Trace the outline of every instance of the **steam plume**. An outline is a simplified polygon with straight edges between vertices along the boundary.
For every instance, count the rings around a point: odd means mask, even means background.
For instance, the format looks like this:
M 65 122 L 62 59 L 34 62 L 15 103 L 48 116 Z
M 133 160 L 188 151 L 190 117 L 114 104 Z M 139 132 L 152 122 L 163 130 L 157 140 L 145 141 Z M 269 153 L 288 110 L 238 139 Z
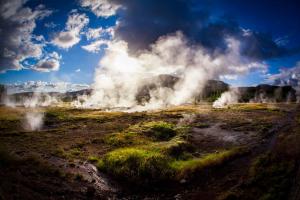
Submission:
M 44 113 L 42 112 L 34 111 L 30 111 L 32 112 L 27 112 L 25 116 L 25 129 L 34 131 L 36 130 L 40 130 L 42 128 L 44 121 Z
M 57 104 L 58 103 L 58 99 L 47 94 L 35 93 L 30 97 L 23 97 L 18 101 L 12 97 L 11 96 L 7 96 L 4 101 L 5 105 L 10 107 L 23 106 L 23 107 L 30 108 L 30 110 L 26 112 L 24 120 L 24 128 L 27 130 L 35 131 L 41 129 L 43 125 L 44 121 L 44 114 L 43 112 L 38 110 L 37 108 L 40 107 L 44 107 Z
M 192 44 L 187 39 L 180 31 L 173 34 L 160 37 L 155 43 L 151 45 L 151 49 L 142 51 L 136 55 L 130 55 L 126 42 L 121 40 L 116 40 L 109 42 L 105 55 L 101 60 L 95 74 L 95 80 L 93 86 L 93 92 L 91 96 L 74 104 L 80 107 L 96 107 L 105 108 L 128 107 L 134 110 L 142 110 L 159 108 L 171 105 L 177 105 L 192 102 L 196 94 L 200 93 L 208 79 L 218 79 L 220 75 L 242 74 L 259 69 L 265 69 L 265 65 L 258 62 L 254 62 L 245 57 L 240 54 L 240 42 L 232 38 L 226 38 L 228 49 L 225 53 L 218 53 L 217 51 L 212 54 L 208 52 L 203 46 Z M 173 88 L 165 87 L 161 87 L 151 90 L 149 102 L 142 106 L 137 104 L 136 96 L 141 88 L 145 85 L 150 84 L 156 76 L 166 74 L 176 76 L 180 78 Z
M 213 104 L 213 107 L 216 108 L 223 108 L 231 104 L 238 103 L 239 93 L 238 89 L 236 88 L 230 88 L 230 90 L 223 93 L 221 95 Z

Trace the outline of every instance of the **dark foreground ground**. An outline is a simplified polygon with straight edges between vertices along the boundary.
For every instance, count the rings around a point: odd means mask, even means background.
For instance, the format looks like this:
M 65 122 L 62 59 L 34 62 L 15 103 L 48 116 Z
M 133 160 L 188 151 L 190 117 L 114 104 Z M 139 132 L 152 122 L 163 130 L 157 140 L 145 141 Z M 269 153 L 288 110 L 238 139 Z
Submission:
M 159 111 L 132 113 L 74 109 L 66 107 L 44 108 L 39 110 L 45 114 L 43 128 L 38 131 L 27 131 L 24 116 L 31 109 L 0 107 L 0 199 L 205 199 L 300 199 L 300 170 L 299 166 L 300 148 L 300 110 L 298 104 L 242 104 L 234 105 L 227 109 L 212 109 L 209 104 L 175 107 Z

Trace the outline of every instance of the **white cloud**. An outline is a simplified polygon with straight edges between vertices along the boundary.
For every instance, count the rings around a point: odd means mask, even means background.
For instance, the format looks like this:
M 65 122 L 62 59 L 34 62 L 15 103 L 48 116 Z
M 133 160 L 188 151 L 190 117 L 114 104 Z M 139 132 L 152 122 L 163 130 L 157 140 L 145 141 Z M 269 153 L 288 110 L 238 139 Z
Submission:
M 221 75 L 220 78 L 222 80 L 237 80 L 238 79 L 238 75 L 234 74 L 235 75 Z
M 7 85 L 8 93 L 10 94 L 24 92 L 59 92 L 76 91 L 90 88 L 90 86 L 86 84 L 75 84 L 67 82 L 54 82 L 34 81 L 29 81 L 22 83 L 18 83 Z
M 61 33 L 60 31 L 52 41 L 53 44 L 62 48 L 67 49 L 73 46 L 79 42 L 80 40 L 80 38 L 79 33 L 71 31 L 62 31 Z
M 300 61 L 298 62 L 297 62 L 295 66 L 290 68 L 283 68 L 279 70 L 279 73 L 275 74 L 271 74 L 268 78 L 267 76 L 267 81 L 271 82 L 277 85 L 290 85 L 295 87 L 300 86 Z
M 97 17 L 102 17 L 106 18 L 115 15 L 117 11 L 121 6 L 122 5 L 117 5 L 113 3 L 112 3 L 108 0 L 80 0 L 80 4 L 82 7 L 86 7 L 90 9 Z
M 90 44 L 82 46 L 81 47 L 85 50 L 89 52 L 96 53 L 100 51 L 103 46 L 103 45 L 107 45 L 114 37 L 114 30 L 116 30 L 112 27 L 104 29 L 100 27 L 101 28 L 91 29 L 90 27 L 86 33 L 87 40 L 92 40 L 92 42 Z
M 279 46 L 286 46 L 289 42 L 289 38 L 286 34 L 286 36 L 279 37 L 275 39 L 275 43 Z
M 104 45 L 106 45 L 110 42 L 106 40 L 98 40 L 96 41 L 95 41 L 88 45 L 82 46 L 83 49 L 89 52 L 95 53 L 99 52 L 101 48 Z
M 82 70 L 79 68 L 74 71 L 77 73 L 81 71 Z
M 50 23 L 46 23 L 43 25 L 47 28 L 54 28 L 58 25 L 53 22 L 48 22 Z
M 53 44 L 57 46 L 62 48 L 67 49 L 73 46 L 79 42 L 80 40 L 80 35 L 81 31 L 89 22 L 89 18 L 84 14 L 80 14 L 76 12 L 72 12 L 68 18 L 65 30 L 60 32 L 56 35 L 52 41 Z
M 36 26 L 36 21 L 50 15 L 53 11 L 48 10 L 42 5 L 37 6 L 34 10 L 28 7 L 23 7 L 26 1 L 24 0 L 2 0 L 0 3 L 0 39 L 0 52 L 1 56 L 0 65 L 0 72 L 4 72 L 8 70 L 19 70 L 24 68 L 23 62 L 29 58 L 39 59 L 43 54 L 43 47 L 45 46 L 45 42 L 42 36 L 36 36 L 32 34 Z
M 109 38 L 108 39 L 113 37 L 114 35 L 114 28 L 111 27 L 109 28 L 104 29 L 101 27 L 97 28 L 94 29 L 90 28 L 89 28 L 87 32 L 86 33 L 87 40 L 92 40 L 107 37 L 105 38 Z
M 57 52 L 53 52 L 53 53 L 48 54 L 45 58 L 40 60 L 33 68 L 34 69 L 38 71 L 44 72 L 57 71 L 59 70 L 60 65 L 59 60 L 60 62 L 61 57 Z

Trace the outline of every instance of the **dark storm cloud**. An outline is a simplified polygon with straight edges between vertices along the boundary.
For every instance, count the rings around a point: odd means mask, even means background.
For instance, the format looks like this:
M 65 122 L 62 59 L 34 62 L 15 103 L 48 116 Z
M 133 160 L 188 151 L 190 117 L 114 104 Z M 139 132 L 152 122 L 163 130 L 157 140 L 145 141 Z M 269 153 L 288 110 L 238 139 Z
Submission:
M 119 18 L 120 22 L 116 32 L 116 36 L 127 41 L 132 50 L 143 49 L 156 40 L 160 36 L 180 30 L 186 33 L 193 34 L 194 31 L 202 28 L 208 19 L 208 15 L 205 11 L 196 9 L 192 10 L 193 1 L 173 0 L 154 1 L 148 0 L 137 1 L 127 0 L 113 0 L 112 2 L 122 5 L 124 9 L 121 9 Z
M 146 48 L 161 36 L 180 30 L 193 42 L 199 43 L 206 47 L 208 50 L 220 52 L 226 51 L 226 38 L 231 37 L 238 39 L 241 43 L 241 51 L 243 55 L 251 58 L 260 60 L 288 55 L 294 52 L 276 44 L 271 35 L 257 32 L 243 30 L 232 18 L 222 17 L 221 20 L 212 19 L 209 11 L 211 1 L 179 0 L 163 0 L 165 1 L 141 0 L 137 1 L 131 0 L 112 0 L 111 2 L 118 5 L 122 5 L 123 9 L 119 9 L 120 22 L 116 30 L 116 37 L 127 41 L 131 51 L 135 52 Z

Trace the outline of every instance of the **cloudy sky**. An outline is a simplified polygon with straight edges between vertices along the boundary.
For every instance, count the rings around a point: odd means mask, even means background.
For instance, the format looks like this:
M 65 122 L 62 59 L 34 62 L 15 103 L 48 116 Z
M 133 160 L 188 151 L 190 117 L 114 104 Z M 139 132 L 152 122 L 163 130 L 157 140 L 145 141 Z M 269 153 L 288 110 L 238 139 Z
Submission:
M 130 0 L 62 0 L 58 1 L 50 0 L 0 0 L 0 84 L 35 86 L 51 86 L 56 84 L 63 85 L 64 91 L 68 87 L 82 88 L 94 82 L 95 70 L 101 66 L 101 59 L 107 50 L 111 46 L 111 42 L 124 41 L 128 47 L 128 52 L 132 55 L 138 55 L 152 48 L 156 41 L 164 36 L 180 32 L 183 36 L 188 46 L 201 46 L 211 58 L 223 55 L 227 56 L 230 49 L 229 40 L 239 44 L 238 49 L 239 62 L 248 63 L 245 73 L 236 72 L 240 70 L 225 70 L 224 74 L 218 72 L 218 78 L 234 85 L 251 85 L 266 82 L 278 84 L 290 84 L 297 85 L 300 80 L 300 15 L 299 10 L 300 2 L 296 0 L 243 0 Z M 228 60 L 228 69 L 232 68 L 232 63 Z M 123 69 L 131 68 L 124 63 Z

